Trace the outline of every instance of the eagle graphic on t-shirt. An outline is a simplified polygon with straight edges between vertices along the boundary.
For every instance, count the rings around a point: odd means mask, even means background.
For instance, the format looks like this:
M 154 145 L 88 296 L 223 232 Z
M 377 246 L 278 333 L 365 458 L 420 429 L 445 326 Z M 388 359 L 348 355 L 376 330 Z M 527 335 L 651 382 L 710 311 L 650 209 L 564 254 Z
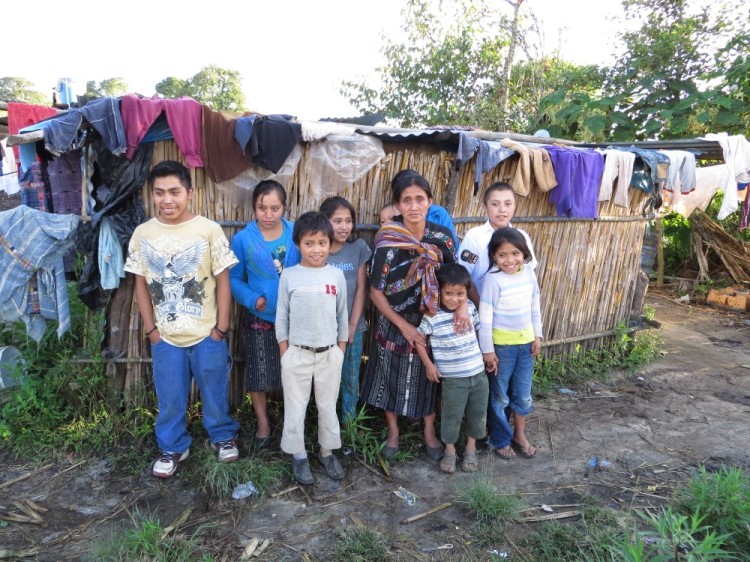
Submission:
M 205 295 L 203 288 L 205 282 L 195 278 L 202 262 L 204 254 L 208 249 L 208 242 L 204 239 L 200 239 L 188 247 L 171 254 L 160 252 L 145 239 L 141 239 L 140 249 L 146 268 L 150 274 L 149 290 L 155 305 L 158 309 L 161 316 L 174 320 L 174 315 L 183 314 L 198 317 L 202 316 L 202 305 Z

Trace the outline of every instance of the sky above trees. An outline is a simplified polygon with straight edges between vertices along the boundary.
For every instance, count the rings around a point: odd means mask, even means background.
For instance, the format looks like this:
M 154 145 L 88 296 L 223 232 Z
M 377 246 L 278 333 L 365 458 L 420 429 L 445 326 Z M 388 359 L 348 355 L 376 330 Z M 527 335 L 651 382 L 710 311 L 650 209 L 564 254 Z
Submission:
M 172 3 L 133 0 L 114 9 L 114 26 L 103 26 L 101 2 L 81 0 L 69 8 L 49 0 L 38 0 L 32 4 L 14 1 L 2 7 L 4 56 L 0 68 L 0 76 L 18 76 L 32 81 L 40 92 L 50 95 L 59 78 L 72 77 L 78 93 L 85 93 L 87 82 L 122 78 L 134 92 L 150 96 L 159 82 L 171 76 L 185 81 L 211 64 L 240 73 L 247 108 L 266 113 L 289 113 L 309 119 L 331 116 L 350 116 L 357 112 L 339 92 L 341 80 L 363 78 L 381 63 L 382 33 L 397 40 L 404 35 L 400 29 L 402 0 L 384 0 L 367 4 L 348 0 L 241 2 L 218 0 L 208 3 L 189 0 L 180 3 L 177 11 Z M 620 0 L 569 0 L 525 0 L 523 12 L 533 11 L 543 23 L 545 52 L 551 53 L 559 47 L 562 57 L 580 64 L 605 63 L 611 59 L 615 27 L 607 18 L 621 13 Z M 505 0 L 496 1 L 497 9 L 509 14 L 513 11 Z

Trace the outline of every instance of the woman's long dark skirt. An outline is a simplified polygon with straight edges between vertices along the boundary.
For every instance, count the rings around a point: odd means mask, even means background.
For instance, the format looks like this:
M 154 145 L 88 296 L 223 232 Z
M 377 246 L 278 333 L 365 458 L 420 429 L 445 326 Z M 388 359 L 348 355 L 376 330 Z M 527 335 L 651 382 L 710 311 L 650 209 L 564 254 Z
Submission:
M 424 366 L 416 351 L 412 351 L 399 329 L 382 315 L 378 314 L 362 395 L 362 400 L 366 403 L 386 411 L 409 417 L 422 417 L 435 413 L 438 384 L 432 382 L 427 379 Z M 421 319 L 421 313 L 402 314 L 402 316 L 413 325 L 418 326 Z
M 245 387 L 245 392 L 269 392 L 282 389 L 281 372 L 279 348 L 275 332 L 274 324 L 256 316 L 245 310 L 243 324 L 243 345 L 245 357 L 244 373 Z

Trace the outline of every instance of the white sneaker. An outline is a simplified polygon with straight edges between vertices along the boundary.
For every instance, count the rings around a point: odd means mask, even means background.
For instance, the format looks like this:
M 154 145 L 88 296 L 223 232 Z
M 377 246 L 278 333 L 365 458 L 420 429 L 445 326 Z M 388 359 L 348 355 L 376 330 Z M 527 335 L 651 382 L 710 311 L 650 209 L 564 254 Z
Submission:
M 214 451 L 216 451 L 218 455 L 218 460 L 221 462 L 235 462 L 239 457 L 239 452 L 234 439 L 227 440 L 218 442 L 211 445 Z
M 155 462 L 153 466 L 153 476 L 160 478 L 170 478 L 176 471 L 178 463 L 186 459 L 189 455 L 189 449 L 181 453 L 162 452 L 160 457 Z

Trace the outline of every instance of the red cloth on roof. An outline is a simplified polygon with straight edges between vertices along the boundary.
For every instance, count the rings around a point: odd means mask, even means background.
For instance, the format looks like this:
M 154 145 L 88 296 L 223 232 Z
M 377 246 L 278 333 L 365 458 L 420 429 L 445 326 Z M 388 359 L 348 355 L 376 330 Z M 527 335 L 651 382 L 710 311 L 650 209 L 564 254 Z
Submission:
M 126 154 L 127 159 L 132 158 L 140 142 L 145 136 L 151 126 L 164 110 L 168 124 L 177 145 L 184 157 L 187 166 L 191 168 L 202 167 L 201 146 L 202 105 L 195 100 L 187 97 L 175 99 L 141 98 L 133 94 L 128 94 L 121 99 L 121 112 L 128 144 Z
M 53 107 L 40 106 L 32 104 L 16 102 L 9 102 L 7 105 L 9 134 L 14 135 L 18 134 L 21 129 L 37 123 L 42 120 L 57 114 L 57 111 Z M 18 147 L 13 147 L 14 155 L 17 163 L 19 159 Z

